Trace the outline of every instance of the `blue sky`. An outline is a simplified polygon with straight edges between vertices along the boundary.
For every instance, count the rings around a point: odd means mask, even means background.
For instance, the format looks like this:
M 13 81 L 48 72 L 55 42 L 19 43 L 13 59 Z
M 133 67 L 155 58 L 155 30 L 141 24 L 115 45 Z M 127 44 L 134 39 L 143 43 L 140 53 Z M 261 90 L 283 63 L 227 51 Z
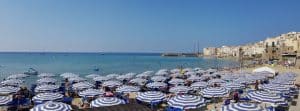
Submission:
M 198 40 L 201 49 L 208 46 L 235 45 L 258 41 L 263 39 L 292 31 L 300 31 L 300 0 L 0 0 L 0 51 L 56 51 L 89 52 L 98 51 L 121 52 L 191 52 Z

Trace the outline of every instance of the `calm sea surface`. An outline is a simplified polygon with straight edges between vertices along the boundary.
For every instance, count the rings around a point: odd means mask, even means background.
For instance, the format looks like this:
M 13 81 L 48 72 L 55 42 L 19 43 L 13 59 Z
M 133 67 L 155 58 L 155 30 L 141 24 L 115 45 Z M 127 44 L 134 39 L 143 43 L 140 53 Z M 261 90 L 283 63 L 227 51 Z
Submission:
M 28 68 L 33 68 L 41 72 L 46 72 L 53 73 L 58 75 L 65 72 L 72 72 L 80 75 L 83 77 L 88 74 L 95 73 L 93 69 L 98 68 L 100 69 L 99 73 L 103 75 L 114 73 L 125 73 L 132 72 L 139 73 L 144 71 L 151 70 L 156 71 L 163 68 L 171 69 L 172 68 L 178 68 L 179 66 L 188 67 L 200 67 L 205 69 L 211 67 L 232 66 L 237 65 L 235 61 L 228 60 L 212 59 L 201 58 L 191 57 L 162 57 L 157 53 L 106 53 L 0 53 L 0 78 L 2 79 L 9 75 L 9 74 L 22 73 L 28 70 Z

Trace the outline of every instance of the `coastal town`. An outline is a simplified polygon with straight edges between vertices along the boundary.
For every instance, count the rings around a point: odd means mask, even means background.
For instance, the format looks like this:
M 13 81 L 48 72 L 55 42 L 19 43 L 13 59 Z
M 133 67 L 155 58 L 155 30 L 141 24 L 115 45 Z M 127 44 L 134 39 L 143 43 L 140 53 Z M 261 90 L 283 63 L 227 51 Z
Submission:
M 289 33 L 282 34 L 275 37 L 271 37 L 259 42 L 236 46 L 229 46 L 213 47 L 209 47 L 203 48 L 203 56 L 206 57 L 228 58 L 234 58 L 248 65 L 251 64 L 270 64 L 275 65 L 294 66 L 300 69 L 300 32 L 287 32 Z

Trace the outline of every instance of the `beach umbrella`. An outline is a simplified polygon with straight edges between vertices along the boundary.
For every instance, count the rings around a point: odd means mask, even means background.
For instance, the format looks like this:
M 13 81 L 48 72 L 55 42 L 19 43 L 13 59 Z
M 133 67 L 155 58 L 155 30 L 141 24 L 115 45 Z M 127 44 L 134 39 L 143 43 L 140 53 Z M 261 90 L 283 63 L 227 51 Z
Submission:
M 45 78 L 42 78 L 37 80 L 37 83 L 40 84 L 51 84 L 57 82 L 57 80 L 53 78 L 47 78 L 49 77 Z
M 49 101 L 48 102 L 41 104 L 38 105 L 31 109 L 29 110 L 32 111 L 71 111 L 72 109 L 73 108 L 69 105 L 61 102 L 57 102 Z
M 294 81 L 287 80 L 281 79 L 275 79 L 269 82 L 273 84 L 286 85 L 294 85 Z
M 193 75 L 194 76 L 189 76 L 191 77 L 187 78 L 188 81 L 192 81 L 195 82 L 204 80 L 205 78 Z
M 130 75 L 121 75 L 116 78 L 117 79 L 122 81 L 123 80 L 129 80 L 134 77 Z
M 163 101 L 163 99 L 167 96 L 163 93 L 158 91 L 149 91 L 145 92 L 141 92 L 137 94 L 137 98 L 136 98 L 137 100 L 149 103 L 154 102 L 159 102 Z
M 201 68 L 197 67 L 193 69 L 195 71 L 199 71 L 203 69 Z
M 53 85 L 43 84 L 45 85 L 40 85 L 35 88 L 35 92 L 37 93 L 41 93 L 50 92 L 56 91 L 60 88 L 59 87 L 58 85 Z
M 220 77 L 224 80 L 227 80 L 232 81 L 237 79 L 238 77 L 235 76 L 231 74 L 230 75 L 228 74 L 226 75 L 224 75 Z
M 202 89 L 207 87 L 208 86 L 207 82 L 194 82 L 196 83 L 192 83 L 191 86 L 194 90 Z
M 21 89 L 19 87 L 5 86 L 4 87 L 0 87 L 0 93 L 1 95 L 5 95 L 15 93 L 19 91 Z
M 93 78 L 94 81 L 98 81 L 101 82 L 110 80 L 112 78 L 110 78 L 106 76 L 100 76 Z
M 192 72 L 194 71 L 190 72 L 187 72 L 183 75 L 194 76 L 196 75 L 196 72 Z
M 70 77 L 68 80 L 71 82 L 83 82 L 88 81 L 86 79 L 79 77 Z
M 140 78 L 136 78 L 131 80 L 130 79 L 129 83 L 134 83 L 140 85 L 144 85 L 147 81 L 148 80 Z
M 114 81 L 110 80 L 111 81 L 107 81 L 103 82 L 102 86 L 107 87 L 116 87 L 122 85 L 122 83 L 118 81 Z
M 124 101 L 118 98 L 114 97 L 101 97 L 97 99 L 92 101 L 90 106 L 93 107 L 100 107 L 113 106 L 122 104 L 126 103 Z
M 158 70 L 158 72 L 169 72 L 169 70 L 167 69 L 162 69 Z
M 84 77 L 92 79 L 100 76 L 99 74 L 90 74 Z
M 228 105 L 223 105 L 221 109 L 221 111 L 266 111 L 266 109 L 265 109 L 261 106 L 257 104 L 253 103 L 232 103 Z
M 235 82 L 231 83 L 228 83 L 224 84 L 225 88 L 228 90 L 236 90 L 245 88 L 245 85 L 238 83 L 233 83 Z
M 135 76 L 138 78 L 147 78 L 151 76 L 151 75 L 146 73 L 142 73 Z
M 206 79 L 211 78 L 213 76 L 210 74 L 204 74 L 200 76 Z
M 119 76 L 121 75 L 118 74 L 109 74 L 105 76 L 108 77 L 110 79 L 114 79 Z
M 175 77 L 180 78 L 184 76 L 184 74 L 178 73 L 174 73 L 169 76 L 171 77 Z
M 216 84 L 222 84 L 227 82 L 221 79 L 212 79 L 207 82 L 211 85 Z
M 162 82 L 166 80 L 167 78 L 163 76 L 155 76 L 151 77 L 151 80 L 157 82 Z
M 124 75 L 134 77 L 136 74 L 137 73 L 129 72 L 131 73 L 127 73 Z
M 41 78 L 46 78 L 55 77 L 55 75 L 51 73 L 42 73 L 38 75 L 37 76 Z
M 160 76 L 168 76 L 170 74 L 168 72 L 164 71 L 157 71 L 159 72 L 155 73 L 155 75 Z
M 232 82 L 243 84 L 250 84 L 255 83 L 255 81 L 248 79 L 245 77 L 241 77 L 237 79 Z
M 183 109 L 194 109 L 199 108 L 205 106 L 205 99 L 200 96 L 188 95 L 178 95 L 174 97 L 173 97 L 167 102 L 169 106 L 176 108 Z
M 10 86 L 18 86 L 24 83 L 24 81 L 23 80 L 15 79 L 8 79 L 10 80 L 5 80 L 0 83 L 5 86 L 7 85 Z
M 146 71 L 142 73 L 146 74 L 151 75 L 155 72 L 153 71 Z
M 137 92 L 140 91 L 140 88 L 136 86 L 132 86 L 124 85 L 122 86 L 117 88 L 116 91 L 116 92 L 123 93 Z
M 202 74 L 206 72 L 205 70 L 199 70 L 195 71 L 197 74 Z
M 212 73 L 217 72 L 217 69 L 210 69 L 212 68 L 206 70 L 206 72 L 208 72 Z
M 0 105 L 6 105 L 13 100 L 11 97 L 7 96 L 0 96 Z
M 260 85 L 259 88 L 270 92 L 279 93 L 289 93 L 290 89 L 290 88 L 283 85 L 277 84 L 262 84 L 264 85 Z
M 21 79 L 29 76 L 25 74 L 14 74 L 9 76 L 5 79 Z
M 222 87 L 208 87 L 204 89 L 199 92 L 203 95 L 201 96 L 209 98 L 216 97 L 223 97 L 227 95 L 228 94 L 228 90 Z
M 81 83 L 76 83 L 72 85 L 72 88 L 75 90 L 81 90 L 88 89 L 94 87 L 94 85 L 88 82 L 79 82 Z
M 195 71 L 191 68 L 185 68 L 181 70 L 184 72 L 191 72 Z
M 172 73 L 180 73 L 181 70 L 179 69 L 173 69 L 169 71 Z
M 153 83 L 148 83 L 146 86 L 146 87 L 151 88 L 164 88 L 168 85 L 166 83 L 160 82 L 151 82 Z
M 60 76 L 64 78 L 69 78 L 76 77 L 80 77 L 76 74 L 67 72 L 60 75 Z
M 178 94 L 179 93 L 184 93 L 185 94 L 192 90 L 193 89 L 187 86 L 173 86 L 175 87 L 171 87 L 169 90 L 169 92 Z
M 97 89 L 89 89 L 79 92 L 79 94 L 78 95 L 82 97 L 93 97 L 97 96 L 102 95 L 105 93 L 103 90 Z
M 184 84 L 185 82 L 185 80 L 176 78 L 172 79 L 167 83 L 175 85 L 181 84 Z
M 265 91 L 250 91 L 252 92 L 248 92 L 247 97 L 252 100 L 259 102 L 269 103 L 272 104 L 281 103 L 285 103 L 285 98 L 284 98 L 281 96 L 277 94 L 272 93 Z
M 63 95 L 59 93 L 40 93 L 36 95 L 32 98 L 32 100 L 37 102 L 38 100 L 38 102 L 51 101 L 61 101 L 63 97 Z

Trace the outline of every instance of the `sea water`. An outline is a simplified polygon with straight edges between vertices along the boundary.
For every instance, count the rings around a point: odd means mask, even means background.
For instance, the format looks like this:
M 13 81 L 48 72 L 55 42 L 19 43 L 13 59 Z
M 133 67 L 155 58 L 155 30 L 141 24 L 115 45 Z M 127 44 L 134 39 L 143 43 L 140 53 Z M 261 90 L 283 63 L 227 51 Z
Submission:
M 138 73 L 150 70 L 151 71 L 156 71 L 160 69 L 170 69 L 182 67 L 192 67 L 190 68 L 199 67 L 205 69 L 215 67 L 222 67 L 226 66 L 229 67 L 236 66 L 237 62 L 232 60 L 228 60 L 212 58 L 186 57 L 163 57 L 158 53 L 48 53 L 26 52 L 9 52 L 3 53 L 3 51 L 0 55 L 0 79 L 4 79 L 6 77 L 11 74 L 22 73 L 26 71 L 30 68 L 34 68 L 36 70 L 40 73 L 45 72 L 49 73 L 53 73 L 59 75 L 65 72 L 71 72 L 79 75 L 83 77 L 88 74 L 97 73 L 101 75 L 106 75 L 112 73 L 122 74 L 131 72 Z M 95 69 L 99 68 L 99 72 L 95 72 Z

